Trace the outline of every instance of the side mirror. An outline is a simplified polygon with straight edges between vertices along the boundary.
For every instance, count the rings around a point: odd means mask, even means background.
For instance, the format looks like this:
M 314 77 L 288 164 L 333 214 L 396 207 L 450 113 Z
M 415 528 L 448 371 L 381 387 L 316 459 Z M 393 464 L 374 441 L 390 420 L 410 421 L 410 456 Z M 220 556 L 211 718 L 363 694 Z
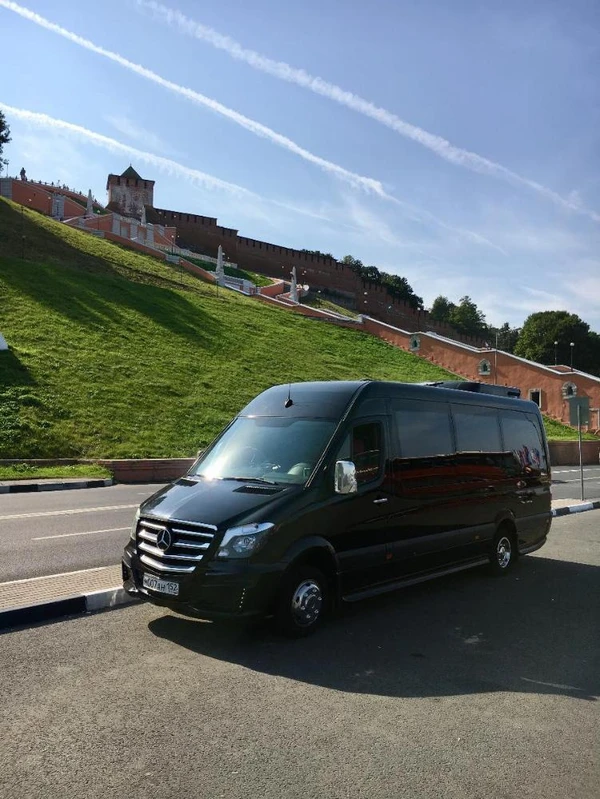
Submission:
M 357 488 L 356 469 L 355 464 L 351 461 L 337 461 L 335 465 L 335 492 L 341 494 L 349 494 L 357 492 Z

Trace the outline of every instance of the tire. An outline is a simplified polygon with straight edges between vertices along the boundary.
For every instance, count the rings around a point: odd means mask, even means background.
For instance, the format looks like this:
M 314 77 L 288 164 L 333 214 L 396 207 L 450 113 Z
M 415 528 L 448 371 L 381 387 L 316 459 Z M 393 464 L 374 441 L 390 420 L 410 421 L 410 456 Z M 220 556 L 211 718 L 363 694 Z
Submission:
M 497 576 L 502 576 L 506 574 L 513 568 L 518 556 L 516 537 L 514 531 L 505 528 L 499 530 L 494 538 L 490 554 L 490 566 L 492 573 Z
M 284 576 L 277 600 L 274 619 L 277 632 L 288 637 L 298 638 L 310 635 L 320 626 L 329 606 L 329 584 L 324 574 L 317 568 L 308 564 L 293 567 L 288 574 Z

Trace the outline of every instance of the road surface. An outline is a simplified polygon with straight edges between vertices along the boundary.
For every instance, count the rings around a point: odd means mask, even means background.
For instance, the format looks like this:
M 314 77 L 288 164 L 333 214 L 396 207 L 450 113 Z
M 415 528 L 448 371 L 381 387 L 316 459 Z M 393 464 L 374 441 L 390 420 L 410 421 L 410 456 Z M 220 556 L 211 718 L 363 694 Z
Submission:
M 0 696 L 3 760 L 0 797 L 111 799 L 118 797 L 265 799 L 476 799 L 596 799 L 600 782 L 599 736 L 600 722 L 600 511 L 556 519 L 549 543 L 502 579 L 489 577 L 485 569 L 471 570 L 353 606 L 307 641 L 278 640 L 265 628 L 248 632 L 177 617 L 151 605 L 139 605 L 0 635 Z

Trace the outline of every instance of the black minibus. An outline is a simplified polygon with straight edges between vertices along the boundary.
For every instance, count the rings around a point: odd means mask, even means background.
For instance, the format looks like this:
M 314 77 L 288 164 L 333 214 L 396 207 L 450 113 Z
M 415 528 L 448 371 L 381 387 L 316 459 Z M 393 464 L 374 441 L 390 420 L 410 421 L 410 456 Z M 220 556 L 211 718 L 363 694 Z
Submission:
M 518 557 L 544 545 L 551 523 L 551 480 L 548 448 L 540 411 L 535 403 L 486 391 L 485 384 L 475 390 L 450 387 L 365 380 L 299 383 L 272 387 L 254 398 L 198 458 L 186 475 L 141 503 L 122 560 L 124 588 L 133 596 L 190 616 L 208 619 L 272 617 L 283 633 L 300 636 L 314 631 L 328 611 L 342 604 L 485 563 L 497 574 L 506 574 Z

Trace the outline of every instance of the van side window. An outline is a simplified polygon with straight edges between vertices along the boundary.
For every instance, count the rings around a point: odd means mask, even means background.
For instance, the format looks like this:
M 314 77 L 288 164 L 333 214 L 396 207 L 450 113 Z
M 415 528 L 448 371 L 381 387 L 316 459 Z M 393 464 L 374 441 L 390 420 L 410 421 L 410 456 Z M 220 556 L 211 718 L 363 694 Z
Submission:
M 497 410 L 469 405 L 451 405 L 456 435 L 456 446 L 457 452 L 477 452 L 500 453 L 502 448 L 498 415 Z
M 530 414 L 526 414 L 516 411 L 502 410 L 500 414 L 504 443 L 504 449 L 512 453 L 524 471 L 547 471 L 546 457 L 536 418 Z
M 377 477 L 380 472 L 382 459 L 381 441 L 382 437 L 382 428 L 379 422 L 356 425 L 344 440 L 337 457 L 338 460 L 351 460 L 356 465 L 356 478 L 359 485 L 369 482 Z
M 396 401 L 393 406 L 394 419 L 400 444 L 400 453 L 402 458 L 416 458 L 440 455 L 452 455 L 454 451 L 449 409 L 447 403 Z

